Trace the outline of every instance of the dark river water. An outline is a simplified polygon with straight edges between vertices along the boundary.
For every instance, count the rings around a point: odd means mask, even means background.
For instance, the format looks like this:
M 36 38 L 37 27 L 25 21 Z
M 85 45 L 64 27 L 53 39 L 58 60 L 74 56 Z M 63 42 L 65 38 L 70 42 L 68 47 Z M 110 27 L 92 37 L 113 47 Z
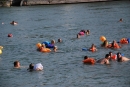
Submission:
M 127 37 L 125 38 L 130 38 L 130 1 L 115 1 L 111 2 L 86 3 L 77 4 L 73 4 L 51 5 L 29 6 L 23 7 L 0 7 L 0 45 L 4 47 L 3 52 L 0 56 L 0 87 L 130 87 L 130 61 L 126 62 L 121 62 L 121 63 L 114 61 L 109 65 L 103 65 L 99 64 L 91 65 L 85 65 L 82 63 L 83 57 L 87 55 L 87 56 L 95 58 L 97 60 L 103 58 L 110 50 L 114 53 L 120 52 L 124 54 L 124 56 L 130 58 L 130 45 L 123 45 L 121 49 L 106 49 L 101 47 L 100 44 L 102 43 L 99 38 L 103 35 L 106 37 L 109 42 L 111 42 L 114 40 L 118 41 L 122 38 Z M 41 43 L 44 41 L 50 41 L 53 39 L 57 42 L 58 38 L 60 38 L 64 41 L 61 43 L 56 43 L 56 46 L 58 46 L 58 52 L 42 53 L 37 51 L 36 44 L 40 42 Z M 27 70 L 29 63 L 40 63 L 44 66 L 44 70 L 40 71 L 28 72 Z M 81 29 L 90 30 L 90 35 L 88 36 L 84 35 L 77 40 L 76 35 Z M 93 53 L 88 51 L 82 51 L 82 48 L 89 48 L 93 42 L 97 47 L 98 51 Z M 21 65 L 20 69 L 13 69 L 13 62 L 16 60 L 20 61 Z M 14 20 L 18 22 L 18 25 L 14 26 L 9 23 Z M 6 37 L 10 33 L 14 34 L 12 38 Z M 123 18 L 123 22 L 118 22 L 120 18 Z

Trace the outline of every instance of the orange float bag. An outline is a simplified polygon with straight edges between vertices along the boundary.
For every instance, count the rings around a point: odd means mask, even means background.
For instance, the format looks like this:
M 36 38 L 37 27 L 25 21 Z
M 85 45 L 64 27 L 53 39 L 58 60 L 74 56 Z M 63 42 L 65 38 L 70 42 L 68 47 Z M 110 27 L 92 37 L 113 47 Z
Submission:
M 121 44 L 128 44 L 128 42 L 127 38 L 122 38 L 120 41 Z
M 119 49 L 121 47 L 117 44 L 115 44 L 114 48 Z
M 48 53 L 46 52 L 50 52 L 52 51 L 48 48 L 45 48 L 41 49 L 41 52 Z
M 93 52 L 97 51 L 96 50 L 96 48 L 95 47 L 88 49 Z
M 111 58 L 111 59 L 116 60 L 117 59 L 117 55 L 115 53 Z
M 84 60 L 83 59 L 83 63 L 88 64 L 95 64 L 95 59 L 91 58 L 89 58 Z

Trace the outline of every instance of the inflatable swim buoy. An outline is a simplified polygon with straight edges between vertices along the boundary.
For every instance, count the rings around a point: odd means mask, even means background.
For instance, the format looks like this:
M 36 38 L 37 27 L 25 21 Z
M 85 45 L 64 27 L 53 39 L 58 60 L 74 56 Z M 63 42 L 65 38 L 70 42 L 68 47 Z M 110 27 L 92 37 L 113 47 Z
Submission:
M 115 44 L 114 48 L 119 49 L 121 47 L 117 44 Z
M 78 34 L 82 36 L 86 33 L 83 32 L 79 32 Z
M 101 36 L 100 39 L 100 41 L 104 42 L 106 39 L 106 37 L 105 36 Z
M 111 58 L 114 60 L 118 59 L 117 58 L 117 55 L 115 53 Z
M 96 47 L 92 47 L 94 48 L 90 48 L 89 51 L 94 52 L 95 52 L 97 51 Z
M 94 48 L 90 49 L 90 51 L 95 52 L 96 50 L 97 49 Z
M 52 51 L 48 48 L 43 48 L 39 51 L 42 52 L 47 53 Z
M 95 64 L 95 60 L 93 58 L 89 58 L 84 60 L 83 59 L 83 63 L 88 64 Z
M 128 44 L 129 43 L 127 38 L 122 38 L 120 41 L 121 44 Z

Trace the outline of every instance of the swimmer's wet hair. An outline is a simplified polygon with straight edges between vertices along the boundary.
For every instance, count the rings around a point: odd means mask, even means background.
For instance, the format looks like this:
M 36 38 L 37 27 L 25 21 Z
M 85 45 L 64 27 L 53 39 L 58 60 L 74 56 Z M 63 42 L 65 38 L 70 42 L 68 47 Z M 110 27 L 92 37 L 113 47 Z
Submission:
M 84 56 L 84 59 L 87 59 L 88 57 L 89 56 Z

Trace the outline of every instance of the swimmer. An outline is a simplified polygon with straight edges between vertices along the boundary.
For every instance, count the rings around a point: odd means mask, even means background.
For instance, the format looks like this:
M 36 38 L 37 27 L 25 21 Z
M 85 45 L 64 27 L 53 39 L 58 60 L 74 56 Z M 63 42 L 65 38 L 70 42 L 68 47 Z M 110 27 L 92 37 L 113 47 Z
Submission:
M 113 53 L 111 51 L 109 52 L 110 58 L 109 60 L 111 61 L 113 56 Z
M 118 62 L 122 62 L 129 61 L 130 59 L 123 56 L 122 56 L 120 52 L 118 52 L 117 55 L 117 60 Z
M 120 18 L 119 22 L 123 22 L 123 20 L 124 19 Z
M 87 31 L 84 30 L 79 31 L 85 33 Z
M 15 61 L 14 64 L 14 68 L 20 68 L 20 62 L 19 61 Z
M 89 35 L 90 34 L 90 30 L 87 30 L 86 33 L 86 35 Z
M 9 37 L 13 37 L 13 34 L 9 33 L 8 36 Z
M 84 60 L 82 62 L 85 64 L 95 64 L 95 59 L 93 58 L 89 58 L 88 56 L 84 56 Z
M 16 25 L 19 23 L 14 21 L 13 21 L 9 24 Z
M 33 71 L 42 71 L 43 69 L 43 67 L 41 63 L 39 63 L 35 64 L 35 65 L 31 63 L 29 66 L 30 67 L 26 70 Z
M 77 36 L 78 40 L 80 37 L 80 35 L 78 33 Z
M 106 53 L 105 58 L 98 60 L 97 63 L 104 64 L 110 64 L 109 59 L 110 59 L 110 55 L 108 53 L 107 55 Z
M 46 48 L 54 48 L 55 42 L 55 40 L 51 40 L 51 42 L 47 44 L 45 44 Z
M 80 36 L 84 36 L 84 35 L 86 31 L 85 30 L 81 30 L 78 34 Z
M 114 48 L 120 48 L 122 47 L 118 45 L 118 44 L 114 39 L 113 42 L 107 47 Z
M 51 44 L 54 45 L 55 44 L 55 40 L 51 40 Z
M 90 34 L 90 30 L 85 31 L 87 30 L 82 30 L 77 34 L 77 38 L 80 38 L 80 36 L 84 36 L 86 32 L 86 35 L 89 35 Z
M 93 52 L 97 51 L 97 49 L 95 45 L 93 43 L 92 46 L 88 49 Z
M 111 45 L 111 47 L 113 47 L 114 48 L 117 43 L 115 40 L 114 40 Z
M 110 62 L 112 60 L 117 60 L 117 55 L 112 53 L 110 50 L 109 54 L 110 56 L 110 60 L 109 58 Z
M 62 42 L 62 41 L 59 37 L 58 42 Z
M 101 45 L 102 47 L 106 47 L 107 49 L 108 45 L 108 41 L 106 39 Z

